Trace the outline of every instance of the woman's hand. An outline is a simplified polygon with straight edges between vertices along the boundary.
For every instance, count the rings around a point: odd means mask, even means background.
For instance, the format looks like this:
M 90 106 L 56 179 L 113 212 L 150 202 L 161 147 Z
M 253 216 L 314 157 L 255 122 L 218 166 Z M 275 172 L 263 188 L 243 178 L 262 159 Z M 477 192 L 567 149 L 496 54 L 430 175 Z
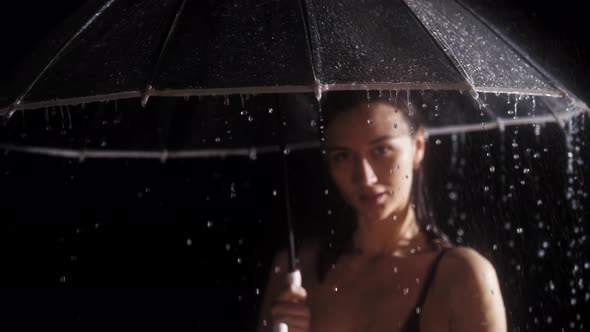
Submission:
M 307 294 L 306 290 L 302 287 L 299 287 L 295 285 L 290 285 L 287 289 L 281 292 L 276 299 L 271 310 L 273 331 L 278 331 L 278 326 L 281 322 L 287 324 L 289 332 L 308 332 L 310 329 L 310 311 L 306 302 Z

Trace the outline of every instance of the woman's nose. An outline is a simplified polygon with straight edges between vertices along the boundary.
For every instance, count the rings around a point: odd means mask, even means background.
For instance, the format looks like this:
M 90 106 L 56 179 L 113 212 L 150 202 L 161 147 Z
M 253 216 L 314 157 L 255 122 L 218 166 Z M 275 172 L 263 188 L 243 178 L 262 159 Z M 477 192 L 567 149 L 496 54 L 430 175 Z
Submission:
M 369 185 L 373 184 L 377 182 L 377 176 L 368 160 L 363 158 L 354 163 L 356 164 L 354 168 L 353 175 L 353 182 L 363 184 Z

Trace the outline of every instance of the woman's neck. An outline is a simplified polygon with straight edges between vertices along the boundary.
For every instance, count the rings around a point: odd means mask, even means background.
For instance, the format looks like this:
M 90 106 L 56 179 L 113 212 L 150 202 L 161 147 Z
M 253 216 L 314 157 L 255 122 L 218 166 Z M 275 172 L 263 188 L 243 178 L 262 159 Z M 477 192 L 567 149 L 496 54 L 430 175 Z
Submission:
M 353 236 L 353 247 L 355 251 L 363 255 L 372 256 L 390 255 L 399 256 L 405 256 L 414 249 L 420 250 L 419 246 L 425 241 L 420 239 L 420 229 L 417 223 L 413 208 L 408 207 L 403 213 L 399 214 L 396 221 L 393 217 L 375 222 L 366 222 L 358 219 L 357 228 Z

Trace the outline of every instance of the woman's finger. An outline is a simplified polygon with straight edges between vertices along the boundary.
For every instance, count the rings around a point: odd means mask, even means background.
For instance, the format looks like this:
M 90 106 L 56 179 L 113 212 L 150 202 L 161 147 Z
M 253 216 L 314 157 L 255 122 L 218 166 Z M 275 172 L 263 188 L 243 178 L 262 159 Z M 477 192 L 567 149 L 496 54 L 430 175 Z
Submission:
M 305 289 L 303 287 L 299 287 L 291 285 L 289 288 L 280 293 L 277 299 L 280 301 L 303 302 L 305 301 L 307 297 L 307 293 Z
M 310 322 L 309 319 L 305 318 L 300 318 L 292 316 L 276 316 L 278 317 L 273 317 L 273 326 L 275 326 L 280 323 L 286 323 L 289 328 L 289 332 L 291 332 L 293 328 L 294 329 L 301 329 L 304 331 L 308 331 L 310 326 Z
M 305 318 L 310 318 L 310 312 L 308 306 L 304 304 L 287 302 L 278 302 L 271 308 L 271 313 L 274 317 L 280 315 L 287 315 Z

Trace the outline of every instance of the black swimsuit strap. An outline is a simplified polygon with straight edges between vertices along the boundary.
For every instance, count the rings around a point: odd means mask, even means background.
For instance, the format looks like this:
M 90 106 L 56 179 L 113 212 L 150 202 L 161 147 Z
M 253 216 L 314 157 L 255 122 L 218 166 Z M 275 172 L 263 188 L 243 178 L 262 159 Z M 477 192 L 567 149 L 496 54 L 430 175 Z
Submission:
M 431 266 L 423 287 L 419 296 L 416 307 L 418 308 L 422 308 L 426 299 L 427 295 L 432 283 L 435 278 L 438 267 L 441 260 L 445 253 L 449 251 L 447 247 L 440 252 Z
M 420 293 L 418 299 L 415 309 L 410 315 L 408 319 L 405 323 L 401 331 L 404 332 L 419 332 L 419 320 L 423 307 L 425 301 L 432 283 L 435 278 L 436 273 L 440 262 L 445 253 L 449 251 L 449 248 L 443 248 L 442 250 L 435 259 L 430 268 Z

